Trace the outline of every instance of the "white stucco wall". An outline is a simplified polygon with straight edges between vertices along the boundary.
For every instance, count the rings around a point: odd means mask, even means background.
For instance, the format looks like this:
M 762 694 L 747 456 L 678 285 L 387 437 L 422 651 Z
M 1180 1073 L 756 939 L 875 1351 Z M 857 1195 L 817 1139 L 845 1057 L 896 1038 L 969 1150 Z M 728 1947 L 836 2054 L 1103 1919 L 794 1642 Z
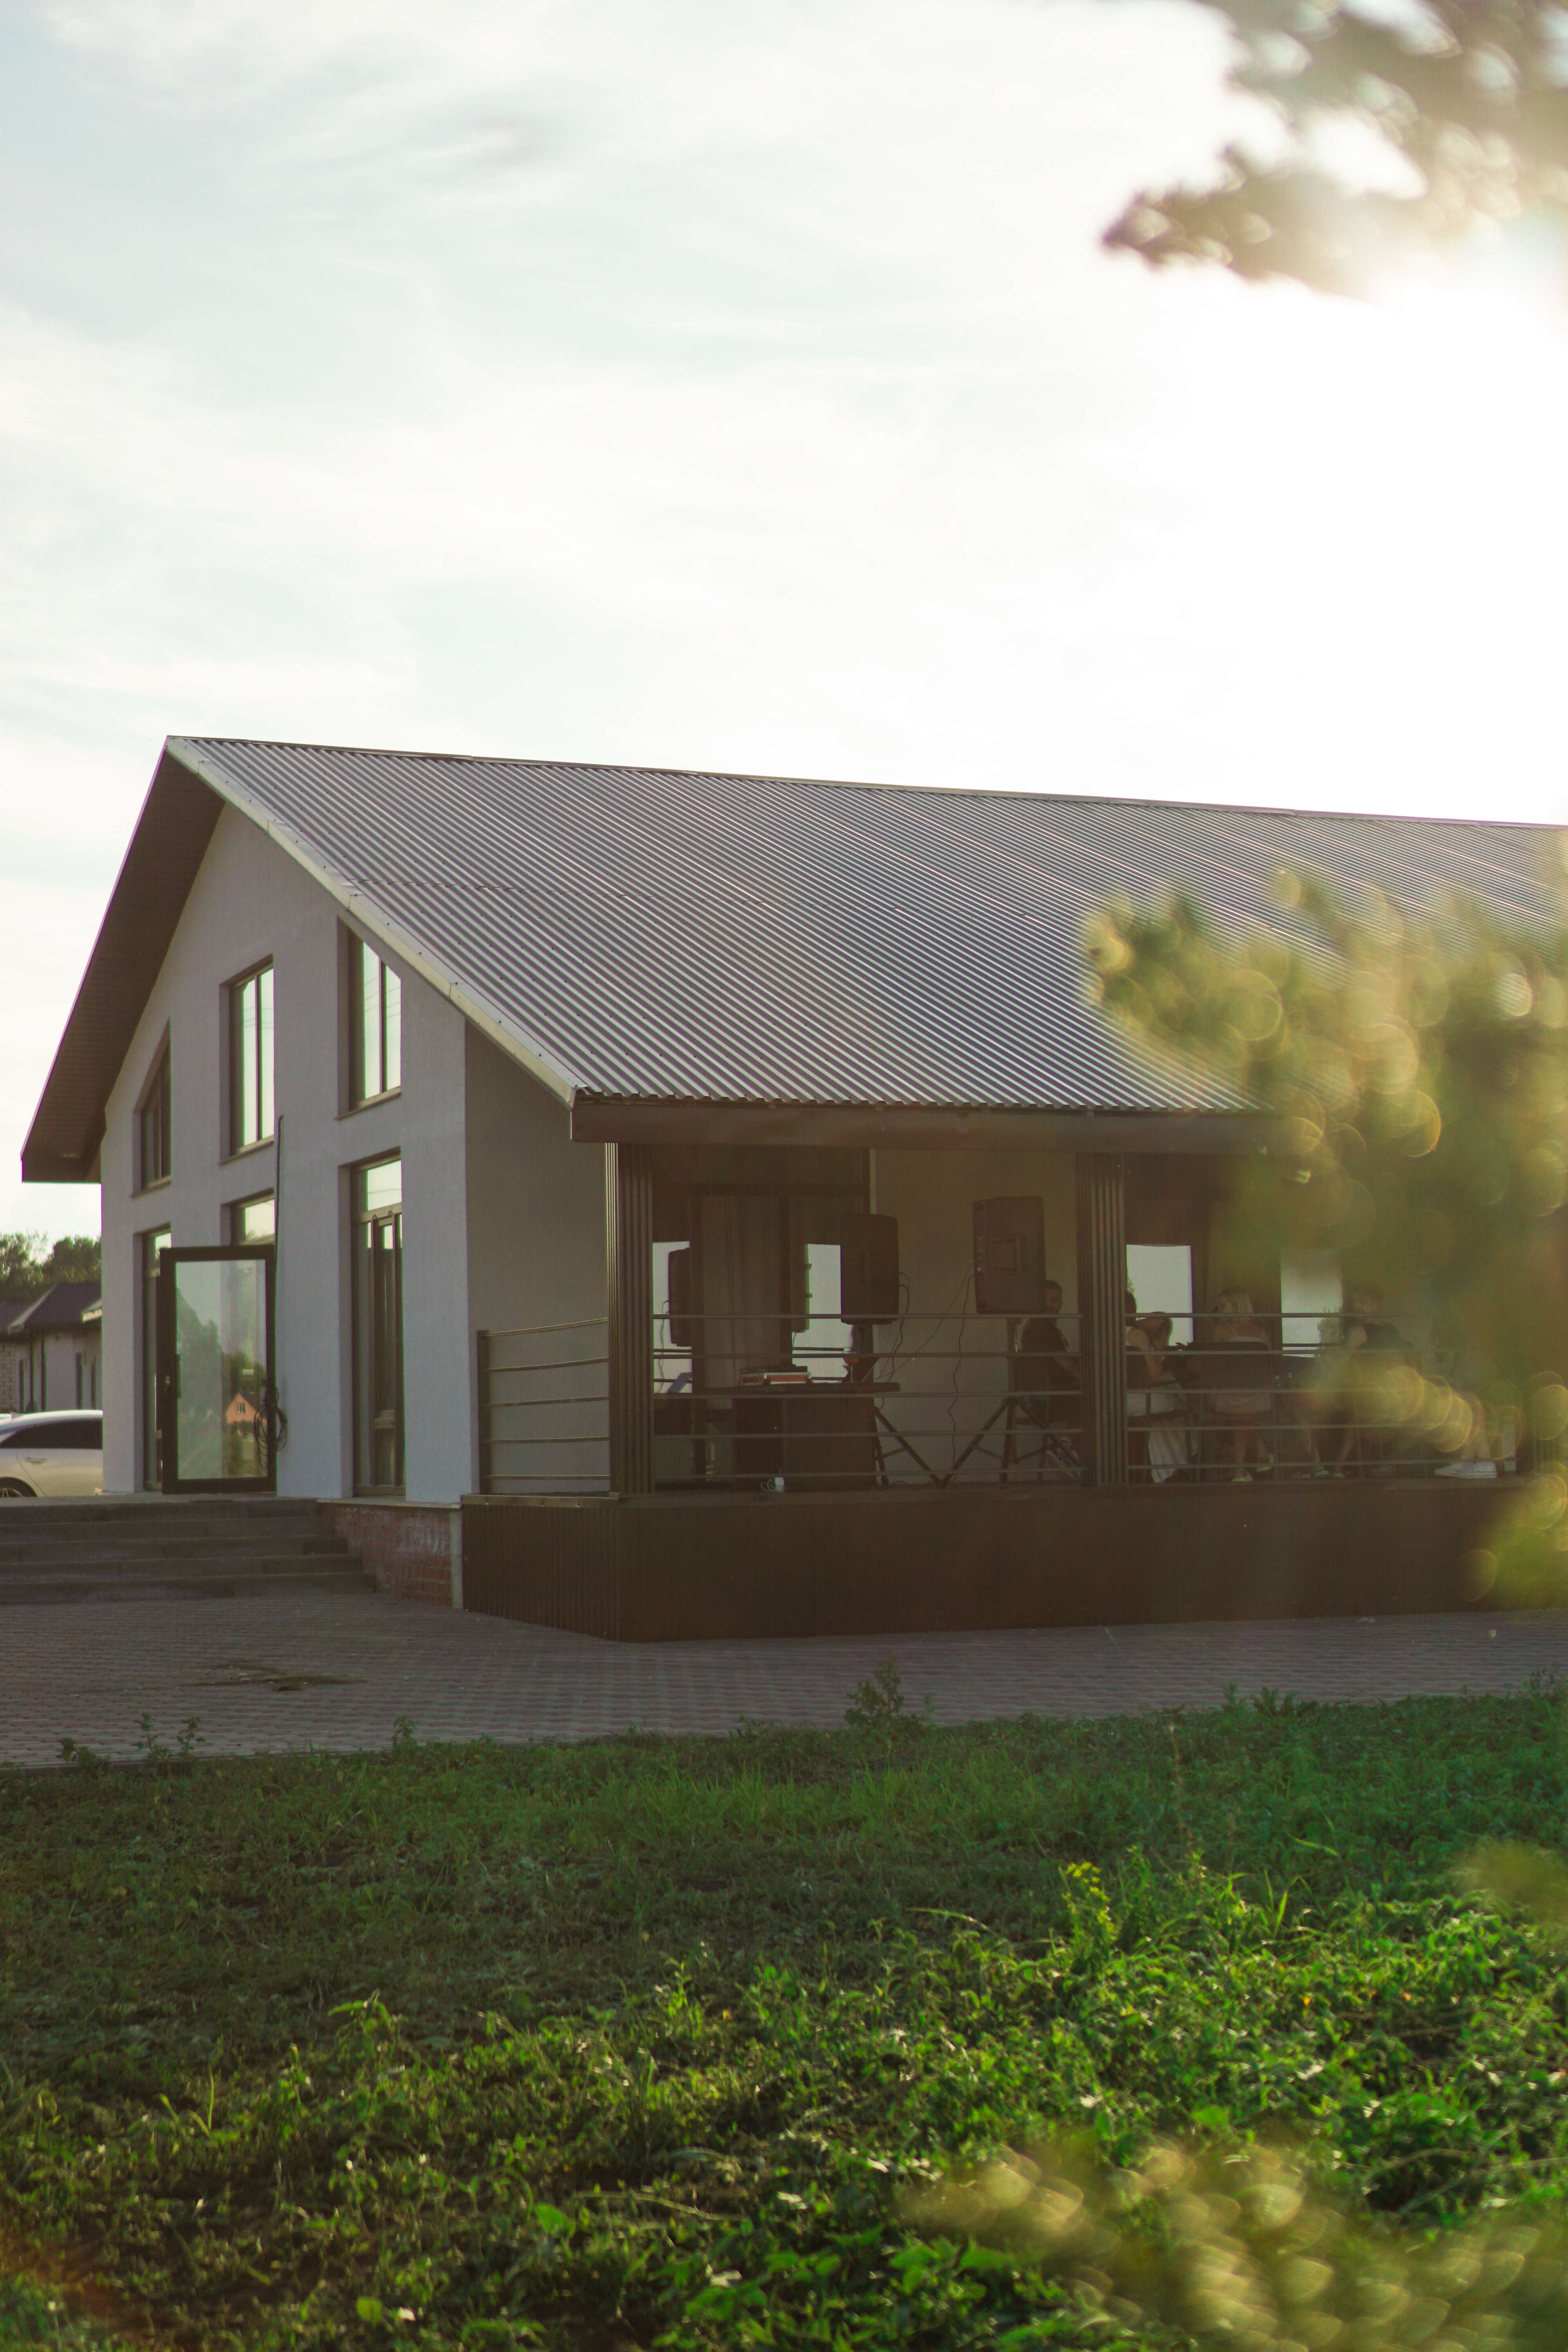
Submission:
M 605 1156 L 603 1147 L 571 1142 L 566 1106 L 473 1028 L 468 1029 L 467 1057 L 468 1282 L 471 1328 L 494 1333 L 493 1354 L 498 1364 L 602 1355 L 606 1308 Z M 497 1461 L 515 1475 L 525 1459 L 540 1486 L 554 1491 L 601 1488 L 608 1483 L 604 1411 L 561 1407 L 549 1415 L 537 1411 L 527 1420 L 530 1435 L 553 1433 L 593 1441 L 498 1450 Z M 497 1394 L 538 1398 L 584 1392 L 604 1381 L 602 1367 L 552 1385 L 547 1377 L 497 1382 Z M 498 1433 L 523 1426 L 515 1416 L 496 1423 Z M 472 1485 L 479 1486 L 477 1416 Z M 551 1333 L 541 1327 L 579 1327 Z
M 873 1173 L 875 1207 L 899 1219 L 901 1272 L 910 1297 L 904 1325 L 879 1325 L 879 1375 L 900 1381 L 902 1393 L 884 1400 L 886 1415 L 937 1471 L 944 1471 L 1006 1391 L 1007 1318 L 974 1314 L 972 1283 L 974 1202 L 999 1196 L 1038 1195 L 1043 1202 L 1047 1276 L 1063 1284 L 1064 1318 L 1077 1313 L 1075 1165 L 1070 1154 L 877 1150 Z M 888 1442 L 888 1475 L 896 1481 L 919 1481 L 922 1474 Z M 994 1480 L 997 1463 L 976 1454 L 959 1477 Z M 1003 1429 L 999 1423 L 986 1445 L 999 1452 Z M 1069 1344 L 1077 1327 L 1063 1320 Z
M 411 1501 L 453 1501 L 471 1484 L 471 1385 L 464 1157 L 466 1066 L 463 1016 L 416 974 L 403 971 L 403 1089 L 395 1098 L 345 1114 L 342 1097 L 340 918 L 334 900 L 245 817 L 225 809 L 109 1103 L 102 1156 L 107 1490 L 124 1491 L 139 1484 L 142 1316 L 138 1236 L 167 1225 L 176 1245 L 221 1243 L 226 1202 L 279 1190 L 277 1330 L 278 1384 L 289 1431 L 279 1465 L 279 1492 L 331 1496 L 353 1492 L 349 1171 L 355 1162 L 399 1150 L 404 1160 L 405 1491 Z M 274 961 L 277 1140 L 224 1160 L 223 1045 L 226 982 L 269 956 Z M 172 1046 L 173 1176 L 166 1185 L 134 1194 L 133 1115 L 166 1027 Z

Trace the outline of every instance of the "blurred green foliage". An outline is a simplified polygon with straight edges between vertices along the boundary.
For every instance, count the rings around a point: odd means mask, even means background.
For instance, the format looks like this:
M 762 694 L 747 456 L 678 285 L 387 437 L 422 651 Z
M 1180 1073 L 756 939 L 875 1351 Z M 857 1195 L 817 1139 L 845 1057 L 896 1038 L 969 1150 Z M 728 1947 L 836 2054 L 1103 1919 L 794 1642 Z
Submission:
M 1439 1447 L 1463 1444 L 1479 1391 L 1497 1423 L 1517 1416 L 1544 1454 L 1568 1429 L 1568 1261 L 1563 1210 L 1568 1192 L 1568 921 L 1545 935 L 1506 928 L 1473 901 L 1431 918 L 1413 918 L 1375 892 L 1352 911 L 1313 877 L 1279 874 L 1280 928 L 1222 938 L 1189 897 L 1152 908 L 1111 905 L 1089 924 L 1085 943 L 1095 987 L 1108 1012 L 1149 1045 L 1197 1062 L 1269 1118 L 1269 1149 L 1236 1161 L 1221 1246 L 1238 1264 L 1272 1256 L 1287 1246 L 1340 1252 L 1347 1281 L 1430 1309 L 1455 1380 L 1436 1381 L 1405 1366 L 1384 1367 L 1386 1418 L 1420 1426 Z
M 1314 2187 L 1308 2166 L 1288 2149 L 1255 2144 L 1227 2154 L 1158 2144 L 1133 2168 L 1114 2168 L 1082 2140 L 1002 2155 L 907 2197 L 905 2210 L 918 2223 L 992 2249 L 1072 2285 L 1103 2310 L 1109 2325 L 1159 2329 L 1158 2341 L 1264 2352 L 1559 2352 L 1568 2338 L 1568 2235 L 1538 2221 L 1491 2216 L 1439 2236 L 1373 2231 Z
M 1234 84 L 1258 99 L 1275 118 L 1279 136 L 1226 151 L 1215 184 L 1141 194 L 1107 234 L 1107 243 L 1131 248 L 1156 263 L 1182 257 L 1219 263 L 1247 278 L 1291 278 L 1325 291 L 1363 294 L 1490 228 L 1522 226 L 1535 247 L 1546 240 L 1555 250 L 1560 291 L 1568 218 L 1568 49 L 1562 9 L 1551 0 L 1415 0 L 1402 8 L 1335 6 L 1332 0 L 1202 0 L 1226 22 L 1235 42 Z M 1349 124 L 1384 164 L 1374 187 L 1353 184 L 1322 160 L 1321 131 Z

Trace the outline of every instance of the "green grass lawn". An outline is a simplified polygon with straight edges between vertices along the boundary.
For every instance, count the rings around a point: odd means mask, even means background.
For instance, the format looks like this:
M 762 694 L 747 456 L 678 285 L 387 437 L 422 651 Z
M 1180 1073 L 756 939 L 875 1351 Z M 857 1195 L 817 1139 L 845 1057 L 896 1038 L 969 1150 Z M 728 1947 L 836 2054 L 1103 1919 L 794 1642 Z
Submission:
M 1568 2068 L 1568 1993 L 1550 1936 L 1463 1893 L 1454 1867 L 1478 1841 L 1517 1837 L 1561 1847 L 1568 1769 L 1558 1704 L 1538 1696 L 1376 1707 L 1235 1707 L 1205 1717 L 934 1730 L 896 1720 L 829 1734 L 761 1731 L 721 1741 L 627 1739 L 581 1748 L 398 1748 L 380 1755 L 0 1777 L 0 2242 L 84 2261 L 161 2343 L 303 2347 L 1079 2347 L 1145 2342 L 1034 2274 L 920 2236 L 898 2219 L 898 2190 L 948 2155 L 1064 2126 L 1089 2133 L 1120 2163 L 1164 2133 L 1226 2144 L 1283 2124 L 1311 2138 L 1326 2185 L 1410 2225 L 1560 2197 Z

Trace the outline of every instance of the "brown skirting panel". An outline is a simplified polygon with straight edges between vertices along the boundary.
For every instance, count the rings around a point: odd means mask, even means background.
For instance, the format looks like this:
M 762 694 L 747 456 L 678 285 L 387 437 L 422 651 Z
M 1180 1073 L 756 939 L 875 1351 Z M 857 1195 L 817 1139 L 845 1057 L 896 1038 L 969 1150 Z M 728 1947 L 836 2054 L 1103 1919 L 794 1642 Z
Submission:
M 463 1503 L 464 1601 L 468 1609 L 629 1642 L 1408 1613 L 1482 1606 L 1477 1559 L 1509 1491 L 1494 1483 L 1366 1481 L 1173 1488 L 966 1490 L 679 1497 L 476 1497 Z

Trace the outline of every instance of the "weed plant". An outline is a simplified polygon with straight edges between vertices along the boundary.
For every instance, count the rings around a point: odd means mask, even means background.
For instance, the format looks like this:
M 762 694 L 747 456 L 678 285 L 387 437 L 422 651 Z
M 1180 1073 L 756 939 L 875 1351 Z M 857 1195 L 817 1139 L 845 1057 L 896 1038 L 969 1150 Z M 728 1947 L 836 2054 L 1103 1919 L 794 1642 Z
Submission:
M 1439 2231 L 1475 2212 L 1553 2210 L 1562 2182 L 1568 2000 L 1552 1933 L 1464 1891 L 1456 1866 L 1488 1841 L 1561 1846 L 1567 1767 L 1552 1696 L 1330 1709 L 1266 1700 L 1206 1716 L 931 1729 L 885 1680 L 861 1693 L 852 1728 L 513 1750 L 397 1744 L 391 1754 L 202 1764 L 174 1757 L 0 1781 L 0 2200 L 13 2236 L 88 2259 L 173 2343 L 241 2347 L 901 2347 L 1149 2343 L 1064 2281 L 920 2230 L 910 2198 L 944 2162 L 1072 2128 L 1114 2167 L 1175 2135 L 1226 2151 L 1283 2130 L 1301 2137 L 1316 2185 L 1368 2217 Z

